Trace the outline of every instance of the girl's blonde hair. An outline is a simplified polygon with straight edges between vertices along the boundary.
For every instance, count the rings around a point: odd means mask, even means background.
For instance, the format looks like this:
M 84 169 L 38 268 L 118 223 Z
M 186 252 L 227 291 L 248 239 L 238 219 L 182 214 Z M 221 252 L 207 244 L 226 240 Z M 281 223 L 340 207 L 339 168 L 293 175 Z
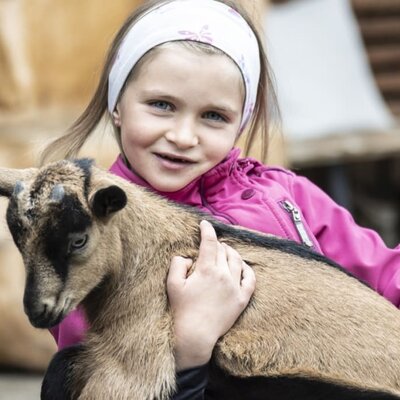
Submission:
M 82 147 L 105 115 L 109 115 L 107 107 L 108 87 L 108 77 L 121 42 L 130 28 L 144 14 L 155 5 L 169 2 L 174 0 L 147 0 L 131 14 L 124 23 L 115 37 L 109 49 L 98 85 L 87 107 L 83 112 L 64 134 L 47 145 L 43 151 L 40 160 L 42 164 L 56 159 L 76 157 Z M 279 115 L 275 92 L 272 82 L 270 70 L 261 37 L 250 17 L 244 8 L 234 0 L 216 0 L 230 6 L 242 15 L 254 32 L 258 43 L 260 55 L 260 79 L 256 102 L 253 115 L 244 132 L 245 137 L 244 150 L 245 155 L 248 155 L 257 139 L 257 146 L 262 145 L 261 157 L 262 161 L 266 160 L 268 148 L 269 126 L 270 116 L 274 114 Z M 190 46 L 206 53 L 210 54 L 214 53 L 208 44 L 190 42 Z M 128 77 L 127 82 L 135 76 L 134 71 L 140 68 L 147 54 L 134 68 L 130 77 Z M 122 153 L 119 130 L 113 125 L 117 141 Z M 182 42 L 183 46 L 188 43 Z

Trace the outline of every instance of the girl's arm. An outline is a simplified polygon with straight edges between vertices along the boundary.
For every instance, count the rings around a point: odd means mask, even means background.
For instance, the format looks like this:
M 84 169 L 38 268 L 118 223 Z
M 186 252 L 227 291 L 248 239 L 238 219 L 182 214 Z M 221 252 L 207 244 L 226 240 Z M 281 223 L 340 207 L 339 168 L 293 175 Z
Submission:
M 344 267 L 353 275 L 364 281 L 398 307 L 400 306 L 400 245 L 393 249 L 387 247 L 379 235 L 375 231 L 361 227 L 356 223 L 350 213 L 331 199 L 328 195 L 304 177 L 294 176 L 292 183 L 292 192 L 297 203 L 300 207 L 305 219 L 315 235 L 324 254 Z
M 200 391 L 205 388 L 207 370 L 206 365 L 210 359 L 214 347 L 218 339 L 229 330 L 244 309 L 247 305 L 255 288 L 255 275 L 251 268 L 245 264 L 238 253 L 229 246 L 219 243 L 212 225 L 206 221 L 202 221 L 200 225 L 201 233 L 201 242 L 195 270 L 191 275 L 187 276 L 188 271 L 192 264 L 192 260 L 176 257 L 172 261 L 167 282 L 167 288 L 170 305 L 174 316 L 176 365 L 178 372 L 178 385 L 181 389 L 190 390 L 191 382 L 195 387 L 200 385 Z M 174 399 L 186 399 L 179 392 Z M 192 395 L 191 399 L 197 398 Z

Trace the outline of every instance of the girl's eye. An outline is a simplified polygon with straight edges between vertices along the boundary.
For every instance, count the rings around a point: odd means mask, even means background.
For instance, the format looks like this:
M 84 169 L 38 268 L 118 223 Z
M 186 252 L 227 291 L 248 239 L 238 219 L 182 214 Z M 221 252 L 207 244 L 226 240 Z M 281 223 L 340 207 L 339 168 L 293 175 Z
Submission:
M 88 235 L 86 233 L 85 235 L 81 235 L 71 239 L 70 244 L 70 251 L 78 250 L 83 248 L 86 244 L 88 239 Z
M 160 101 L 154 101 L 150 103 L 150 105 L 156 108 L 163 110 L 171 110 L 172 108 L 172 107 L 168 102 L 159 100 Z
M 227 119 L 220 114 L 216 112 L 212 111 L 209 112 L 207 112 L 204 114 L 204 118 L 209 119 L 215 121 L 222 121 L 223 123 Z

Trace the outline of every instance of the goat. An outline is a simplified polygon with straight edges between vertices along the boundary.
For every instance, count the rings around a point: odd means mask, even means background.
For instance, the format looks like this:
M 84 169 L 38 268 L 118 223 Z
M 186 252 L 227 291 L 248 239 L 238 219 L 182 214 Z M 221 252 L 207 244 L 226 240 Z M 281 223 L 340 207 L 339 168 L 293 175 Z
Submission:
M 200 243 L 199 222 L 205 218 L 211 222 L 220 240 L 235 248 L 256 273 L 257 287 L 249 304 L 233 327 L 218 342 L 212 357 L 207 399 L 325 399 L 400 399 L 400 313 L 394 306 L 362 282 L 352 277 L 331 261 L 293 242 L 223 224 L 193 209 L 173 203 L 96 167 L 89 159 L 59 161 L 37 169 L 18 170 L 0 169 L 0 195 L 9 197 L 6 222 L 22 256 L 26 270 L 24 306 L 30 321 L 35 327 L 46 328 L 54 326 L 79 304 L 84 308 L 90 328 L 83 344 L 60 351 L 50 364 L 42 389 L 42 399 L 136 399 L 140 400 L 167 399 L 175 389 L 175 377 L 173 321 L 168 304 L 165 285 L 171 258 L 176 255 L 196 259 Z

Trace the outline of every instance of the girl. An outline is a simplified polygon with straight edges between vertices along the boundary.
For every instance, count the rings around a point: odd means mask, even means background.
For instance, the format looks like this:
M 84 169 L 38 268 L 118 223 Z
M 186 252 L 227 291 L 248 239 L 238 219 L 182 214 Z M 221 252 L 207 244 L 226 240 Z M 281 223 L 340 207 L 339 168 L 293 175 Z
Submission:
M 274 99 L 265 56 L 259 36 L 244 10 L 231 0 L 159 0 L 148 2 L 127 20 L 113 42 L 97 90 L 88 107 L 69 131 L 46 148 L 43 161 L 55 156 L 68 157 L 76 155 L 105 113 L 110 116 L 121 153 L 111 168 L 112 172 L 134 183 L 147 187 L 171 200 L 197 207 L 223 221 L 298 241 L 331 258 L 365 281 L 396 305 L 400 304 L 400 248 L 388 249 L 376 233 L 356 225 L 350 215 L 310 182 L 284 169 L 268 167 L 250 158 L 239 158 L 239 150 L 232 146 L 246 128 L 247 136 L 246 152 L 259 134 L 263 144 L 267 138 L 267 111 L 266 98 Z M 204 399 L 207 380 L 207 365 L 216 342 L 232 325 L 247 304 L 255 286 L 254 274 L 234 250 L 219 244 L 211 226 L 204 221 L 201 225 L 201 243 L 195 272 L 187 278 L 187 271 L 193 261 L 177 257 L 172 260 L 167 285 L 169 300 L 174 316 L 176 340 L 175 348 L 178 377 L 178 391 L 173 399 Z M 60 348 L 81 341 L 86 328 L 84 317 L 78 309 L 69 315 L 53 332 Z

